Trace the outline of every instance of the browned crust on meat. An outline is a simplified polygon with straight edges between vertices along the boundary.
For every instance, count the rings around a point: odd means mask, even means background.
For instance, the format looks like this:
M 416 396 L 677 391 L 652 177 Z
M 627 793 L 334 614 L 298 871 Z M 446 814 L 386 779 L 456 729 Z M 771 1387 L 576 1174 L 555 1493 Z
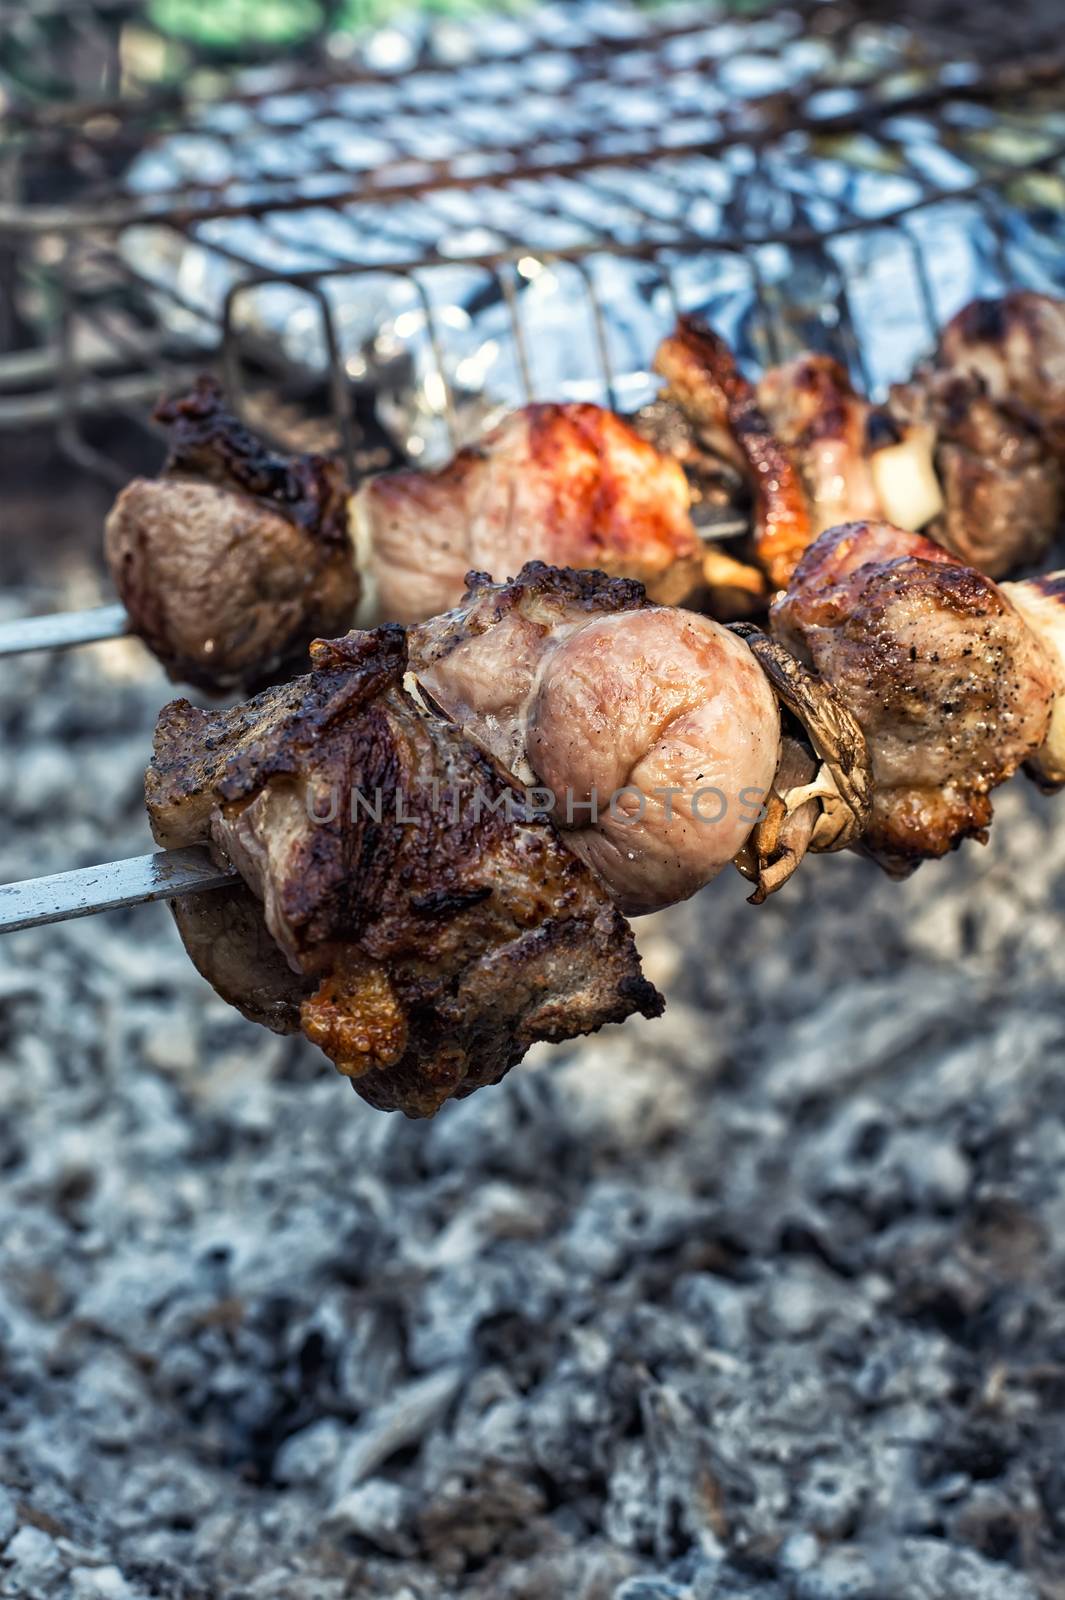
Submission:
M 794 426 L 787 442 L 804 448 L 820 440 L 832 440 L 844 436 L 851 426 L 856 395 L 848 373 L 840 361 L 824 353 L 808 352 L 783 367 L 774 369 L 770 375 L 784 393 L 792 392 L 789 396 L 789 413 L 794 419 Z
M 516 577 L 503 584 L 496 584 L 489 573 L 471 571 L 466 576 L 466 592 L 461 603 L 464 607 L 487 593 L 495 593 L 494 613 L 485 612 L 484 626 L 488 626 L 520 603 L 541 603 L 592 616 L 636 609 L 650 604 L 644 585 L 637 580 L 613 576 L 596 569 L 577 570 L 554 567 L 539 560 L 525 563 Z
M 236 957 L 217 970 L 207 937 L 192 938 L 185 912 L 178 917 L 193 958 L 242 1010 L 277 1027 L 290 1025 L 298 997 L 300 1025 L 373 1105 L 428 1116 L 447 1098 L 497 1080 L 538 1040 L 560 1041 L 639 1012 L 656 1015 L 662 1000 L 642 976 L 630 930 L 597 881 L 544 820 L 528 821 L 505 803 L 513 782 L 449 721 L 421 713 L 401 686 L 407 662 L 403 629 L 393 627 L 314 644 L 312 673 L 229 711 L 198 711 L 182 702 L 163 709 L 146 790 L 154 832 L 164 843 L 212 840 L 225 850 L 266 801 L 287 826 L 283 852 L 268 863 L 270 906 L 295 978 L 264 980 L 243 902 L 237 919 L 253 965 L 243 986 Z
M 785 587 L 801 554 L 811 540 L 813 530 L 800 475 L 757 402 L 754 388 L 742 375 L 728 346 L 699 317 L 682 315 L 672 336 L 664 341 L 656 355 L 655 367 L 667 380 L 669 396 L 702 426 L 726 432 L 734 443 L 736 454 L 749 480 L 755 508 L 755 550 L 775 589 Z
M 861 847 L 893 875 L 905 876 L 923 859 L 945 855 L 968 837 L 984 840 L 992 812 L 989 793 L 1040 747 L 1046 736 L 1057 679 L 1053 664 L 994 582 L 921 537 L 877 525 L 856 524 L 822 534 L 800 563 L 787 595 L 776 604 L 773 629 L 808 657 L 850 707 L 864 730 L 873 761 L 874 789 L 872 816 Z
M 151 647 L 172 677 L 212 691 L 259 685 L 302 658 L 312 638 L 349 627 L 361 590 L 346 527 L 346 487 L 340 466 L 319 456 L 284 456 L 272 452 L 225 409 L 218 384 L 206 376 L 185 396 L 161 404 L 156 414 L 171 430 L 170 454 L 159 479 L 135 479 L 119 495 L 106 522 L 105 547 L 110 569 L 134 631 Z
M 427 613 L 403 608 L 389 565 L 419 567 L 418 556 L 423 550 L 427 560 L 427 593 L 436 595 L 433 614 L 459 603 L 457 588 L 464 566 L 484 566 L 500 581 L 514 574 L 529 555 L 574 569 L 599 569 L 645 582 L 662 603 L 676 603 L 699 585 L 701 546 L 690 519 L 688 486 L 680 464 L 648 443 L 627 422 L 597 405 L 577 403 L 538 403 L 520 409 L 436 472 L 403 471 L 373 479 L 359 498 L 372 545 L 380 590 L 392 613 L 416 622 Z
M 957 313 L 950 325 L 967 343 L 980 342 L 1000 343 L 1006 338 L 1010 319 L 1010 301 L 1008 297 L 975 299 Z
M 999 402 L 1008 401 L 1015 416 L 1022 414 L 1042 430 L 1048 446 L 1059 458 L 1065 457 L 1065 392 L 1055 371 L 1055 360 L 1046 361 L 1048 353 L 1056 358 L 1057 374 L 1061 373 L 1062 345 L 1065 340 L 1065 299 L 1031 290 L 1014 290 L 1000 297 L 973 300 L 960 310 L 943 329 L 936 357 L 937 365 L 962 371 L 971 363 L 986 373 L 993 373 L 992 393 Z
M 969 345 L 1004 345 L 1013 331 L 1020 330 L 1037 346 L 1042 340 L 1044 329 L 1044 317 L 1048 309 L 1057 309 L 1065 317 L 1065 307 L 1060 300 L 1029 290 L 1013 290 L 1002 296 L 975 299 L 962 308 L 951 320 L 943 332 L 941 344 L 948 345 L 958 339 Z
M 976 371 L 920 369 L 913 382 L 892 387 L 889 403 L 894 420 L 932 427 L 935 435 L 935 462 L 946 506 L 928 529 L 935 539 L 964 561 L 995 578 L 1041 558 L 1061 522 L 1065 499 L 1065 476 L 1044 429 L 1027 409 L 1011 398 L 993 398 L 984 377 Z M 999 302 L 987 302 L 995 307 L 994 317 L 1002 315 Z
M 648 481 L 665 472 L 681 471 L 614 413 L 587 403 L 541 403 L 526 407 L 532 461 L 546 474 L 553 496 L 550 518 L 558 525 L 580 530 L 588 552 L 581 564 L 591 568 L 607 567 L 619 575 L 635 574 L 651 582 L 664 554 L 673 562 L 695 560 L 701 546 L 686 514 L 680 515 L 677 497 L 633 495 L 633 462 L 642 463 Z M 593 470 L 569 471 L 568 466 L 586 454 Z
M 846 614 L 852 599 L 854 582 L 864 583 L 898 560 L 910 557 L 950 566 L 959 565 L 956 557 L 932 540 L 919 533 L 898 533 L 893 554 L 888 555 L 881 548 L 867 553 L 866 534 L 873 525 L 854 521 L 825 531 L 806 550 L 796 568 L 788 592 L 777 601 L 774 616 L 777 622 L 795 612 L 795 600 L 800 602 L 803 625 L 831 626 Z
M 451 655 L 456 649 L 493 628 L 514 613 L 548 629 L 558 621 L 614 614 L 650 605 L 643 585 L 635 580 L 612 577 L 600 571 L 560 569 L 536 560 L 525 564 L 515 578 L 498 585 L 488 573 L 472 571 L 466 574 L 467 588 L 460 605 L 450 612 L 409 629 L 410 656 L 419 671 Z

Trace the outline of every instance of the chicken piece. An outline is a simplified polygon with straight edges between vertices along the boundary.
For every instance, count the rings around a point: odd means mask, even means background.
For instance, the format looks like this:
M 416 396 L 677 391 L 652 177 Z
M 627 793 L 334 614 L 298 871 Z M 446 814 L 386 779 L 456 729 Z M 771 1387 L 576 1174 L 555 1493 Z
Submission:
M 1021 408 L 1041 427 L 1058 456 L 1065 454 L 1065 300 L 1029 291 L 1017 291 L 1000 298 L 977 300 L 964 307 L 943 329 L 935 362 L 942 370 L 981 376 L 991 399 Z
M 983 839 L 992 814 L 989 792 L 1039 751 L 1047 738 L 1056 697 L 1065 686 L 1059 665 L 996 584 L 923 537 L 880 523 L 855 523 L 824 533 L 803 557 L 788 592 L 772 607 L 773 633 L 832 686 L 857 719 L 867 742 L 874 782 L 871 820 L 862 845 L 892 875 L 904 876 L 924 858 L 941 856 L 969 836 Z
M 638 585 L 591 573 L 564 573 L 531 562 L 510 585 L 494 586 L 485 575 L 473 575 L 465 605 L 410 632 L 410 663 L 425 691 L 521 778 L 544 786 L 544 801 L 568 843 L 597 873 L 627 916 L 647 912 L 692 895 L 735 857 L 755 825 L 776 771 L 780 721 L 775 697 L 762 670 L 744 643 L 709 618 L 647 604 Z
M 119 495 L 105 523 L 105 550 L 113 578 L 133 628 L 161 660 L 169 675 L 215 692 L 240 683 L 261 682 L 304 654 L 312 638 L 349 628 L 360 591 L 346 526 L 346 491 L 341 468 L 321 457 L 274 455 L 225 409 L 218 384 L 202 377 L 188 396 L 160 406 L 155 416 L 171 428 L 170 452 L 159 479 L 136 478 Z
M 372 478 L 352 501 L 353 535 L 367 589 L 360 620 L 383 619 L 416 622 L 459 604 L 469 569 L 485 570 L 501 581 L 516 574 L 531 555 L 559 567 L 594 568 L 640 580 L 663 603 L 679 602 L 699 583 L 701 546 L 689 516 L 689 488 L 680 464 L 659 452 L 616 415 L 591 404 L 538 404 L 519 410 L 437 472 L 401 471 Z
M 683 315 L 673 334 L 661 344 L 655 358 L 655 369 L 667 380 L 666 394 L 694 423 L 708 445 L 736 465 L 748 482 L 752 496 L 755 552 L 774 589 L 785 587 L 814 530 L 801 477 L 789 454 L 775 435 L 750 383 L 742 376 L 728 347 L 700 318 Z
M 1065 507 L 1065 473 L 1040 427 L 1011 401 L 993 399 L 978 372 L 949 372 L 922 367 L 911 383 L 893 387 L 886 411 L 903 429 L 926 429 L 933 438 L 935 463 L 942 489 L 942 511 L 928 524 L 929 535 L 965 562 L 992 577 L 1040 559 L 1060 525 Z
M 756 388 L 757 399 L 777 437 L 798 464 L 804 484 L 814 536 L 843 522 L 878 517 L 881 510 L 869 454 L 867 429 L 872 406 L 857 395 L 842 364 L 827 355 L 807 353 L 787 364 L 768 370 Z
M 208 842 L 241 873 L 242 886 L 175 902 L 178 925 L 193 961 L 226 999 L 276 1031 L 303 1031 L 374 1106 L 432 1115 L 445 1100 L 499 1079 L 538 1040 L 560 1041 L 639 1012 L 656 1016 L 662 999 L 643 978 L 629 928 L 600 885 L 544 818 L 526 820 L 523 796 L 497 764 L 450 722 L 423 709 L 402 687 L 408 661 L 403 630 L 393 627 L 313 645 L 311 673 L 230 710 L 204 711 L 178 700 L 161 712 L 145 793 L 155 838 L 166 847 Z

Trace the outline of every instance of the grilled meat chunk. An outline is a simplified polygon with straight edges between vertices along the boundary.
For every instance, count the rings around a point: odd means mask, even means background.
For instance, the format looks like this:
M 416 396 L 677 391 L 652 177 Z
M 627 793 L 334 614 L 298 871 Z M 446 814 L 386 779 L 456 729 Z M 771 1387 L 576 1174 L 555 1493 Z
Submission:
M 496 584 L 487 573 L 469 572 L 462 604 L 407 630 L 410 665 L 424 691 L 522 782 L 536 782 L 526 754 L 526 719 L 546 651 L 592 620 L 648 606 L 644 587 L 632 580 L 609 578 L 601 572 L 558 569 L 539 562 L 528 562 L 511 582 Z
M 884 518 L 916 532 L 942 510 L 942 496 L 932 460 L 934 433 L 926 418 L 892 418 L 857 393 L 843 365 L 830 356 L 808 352 L 788 364 L 768 370 L 759 383 L 756 394 L 774 430 L 801 472 L 815 535 L 844 522 Z
M 863 846 L 893 875 L 904 876 L 924 858 L 941 856 L 969 836 L 983 838 L 992 814 L 989 792 L 1040 750 L 1048 735 L 1054 702 L 1065 686 L 1058 663 L 997 585 L 925 538 L 881 523 L 855 523 L 824 533 L 806 553 L 787 592 L 770 613 L 774 634 L 832 685 L 859 722 L 868 744 L 874 781 L 872 815 Z
M 449 464 L 437 472 L 400 471 L 373 478 L 355 496 L 352 507 L 354 537 L 366 583 L 366 598 L 361 617 L 416 622 L 460 603 L 468 570 L 485 570 L 501 581 L 516 574 L 530 555 L 561 567 L 600 569 L 640 580 L 655 597 L 668 604 L 680 601 L 699 582 L 701 547 L 689 517 L 689 490 L 681 465 L 659 452 L 614 414 L 590 404 L 537 404 L 513 413 L 476 444 L 460 451 Z
M 936 359 L 937 366 L 944 370 L 981 376 L 992 400 L 1022 408 L 1044 431 L 1058 456 L 1065 454 L 1065 300 L 1029 291 L 1017 291 L 1000 298 L 972 301 L 943 330 Z
M 574 850 L 595 869 L 618 905 L 630 916 L 691 896 L 736 856 L 756 822 L 776 770 L 780 728 L 776 700 L 763 672 L 744 643 L 707 617 L 647 604 L 638 585 L 591 573 L 564 573 L 531 562 L 509 585 L 492 585 L 484 575 L 474 575 L 465 604 L 454 612 L 410 631 L 410 662 L 425 690 L 513 771 L 546 789 L 552 816 Z
M 1052 322 L 1056 303 L 1022 316 L 1019 296 L 995 313 L 1010 336 L 1002 349 L 960 339 L 963 327 L 973 334 L 979 320 L 972 308 L 946 331 L 939 366 L 921 366 L 909 384 L 896 386 L 886 407 L 874 407 L 855 391 L 843 366 L 829 356 L 809 353 L 767 372 L 754 389 L 742 378 L 726 345 L 702 325 L 685 318 L 659 351 L 657 366 L 667 377 L 672 400 L 702 424 L 705 438 L 745 471 L 754 493 L 756 551 L 772 582 L 782 588 L 806 543 L 830 527 L 858 520 L 887 520 L 908 530 L 924 529 L 960 557 L 993 577 L 1043 554 L 1065 511 L 1063 468 L 1045 423 L 1053 387 L 1054 359 L 1049 356 L 1033 382 L 1034 357 L 1020 341 Z
M 1042 428 L 1012 400 L 992 398 L 984 378 L 976 372 L 950 372 L 922 367 L 912 382 L 892 388 L 887 411 L 902 428 L 926 428 L 935 440 L 935 462 L 943 493 L 942 512 L 928 524 L 928 534 L 969 565 L 993 577 L 1041 558 L 1060 525 L 1065 507 L 1065 473 Z
M 655 369 L 667 380 L 666 396 L 690 418 L 708 445 L 739 468 L 749 484 L 753 504 L 755 553 L 774 588 L 784 588 L 814 530 L 801 477 L 791 457 L 774 433 L 751 384 L 742 376 L 727 345 L 697 316 L 681 316 L 672 335 L 661 344 L 655 358 Z
M 807 353 L 787 364 L 768 370 L 757 386 L 757 399 L 777 437 L 798 464 L 806 492 L 814 536 L 842 522 L 879 516 L 880 506 L 868 451 L 867 429 L 871 406 L 857 395 L 842 364 L 827 355 Z
M 145 792 L 155 837 L 165 846 L 206 842 L 237 867 L 244 885 L 176 903 L 177 922 L 196 966 L 244 1013 L 281 1032 L 302 1028 L 374 1106 L 430 1116 L 447 1099 L 499 1079 L 538 1040 L 561 1041 L 633 1014 L 657 1015 L 662 1000 L 643 978 L 629 928 L 588 869 L 564 846 L 549 821 L 523 819 L 524 798 L 495 762 L 446 719 L 423 710 L 402 686 L 408 660 L 403 630 L 391 627 L 312 646 L 312 672 L 231 710 L 203 711 L 177 700 L 161 713 Z
M 224 408 L 218 385 L 203 377 L 188 396 L 160 406 L 155 416 L 171 428 L 169 456 L 159 479 L 134 479 L 119 495 L 105 525 L 105 548 L 113 579 L 135 630 L 162 661 L 170 676 L 213 690 L 263 680 L 304 654 L 312 638 L 349 628 L 360 591 L 346 526 L 346 492 L 340 467 L 320 457 L 274 455 Z

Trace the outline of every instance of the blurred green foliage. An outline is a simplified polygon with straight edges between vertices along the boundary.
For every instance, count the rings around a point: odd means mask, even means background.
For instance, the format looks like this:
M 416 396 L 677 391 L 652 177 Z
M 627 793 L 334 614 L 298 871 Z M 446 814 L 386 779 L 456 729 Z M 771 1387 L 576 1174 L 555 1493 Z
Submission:
M 185 39 L 201 48 L 229 51 L 267 46 L 293 47 L 328 32 L 351 36 L 413 14 L 471 16 L 486 10 L 512 12 L 525 8 L 527 0 L 432 0 L 351 0 L 149 0 L 148 13 L 149 22 L 164 35 Z

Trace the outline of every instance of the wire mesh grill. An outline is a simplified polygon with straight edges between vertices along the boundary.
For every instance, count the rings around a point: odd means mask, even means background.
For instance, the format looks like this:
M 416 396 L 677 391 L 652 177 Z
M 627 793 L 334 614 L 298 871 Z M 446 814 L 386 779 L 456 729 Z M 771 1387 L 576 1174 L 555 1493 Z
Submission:
M 72 455 L 119 482 L 125 470 L 89 440 L 85 419 L 108 407 L 142 421 L 151 398 L 217 361 L 237 402 L 291 440 L 345 451 L 351 472 L 382 463 L 382 432 L 367 424 L 366 395 L 391 442 L 411 456 L 439 454 L 495 405 L 561 392 L 633 409 L 651 394 L 645 363 L 678 307 L 708 310 L 749 356 L 771 361 L 806 343 L 835 350 L 874 391 L 929 345 L 937 325 L 966 294 L 1021 283 L 1059 284 L 1065 163 L 1065 61 L 1049 57 L 985 69 L 935 58 L 896 28 L 871 26 L 843 7 L 811 4 L 738 22 L 688 16 L 661 26 L 619 11 L 608 29 L 555 9 L 403 72 L 373 66 L 244 79 L 221 95 L 133 107 L 99 105 L 24 119 L 8 152 L 38 192 L 0 208 L 0 223 L 22 252 L 22 289 L 58 314 L 58 343 L 0 367 L 0 425 L 31 415 L 54 418 Z M 56 199 L 43 180 L 61 154 L 69 178 Z

